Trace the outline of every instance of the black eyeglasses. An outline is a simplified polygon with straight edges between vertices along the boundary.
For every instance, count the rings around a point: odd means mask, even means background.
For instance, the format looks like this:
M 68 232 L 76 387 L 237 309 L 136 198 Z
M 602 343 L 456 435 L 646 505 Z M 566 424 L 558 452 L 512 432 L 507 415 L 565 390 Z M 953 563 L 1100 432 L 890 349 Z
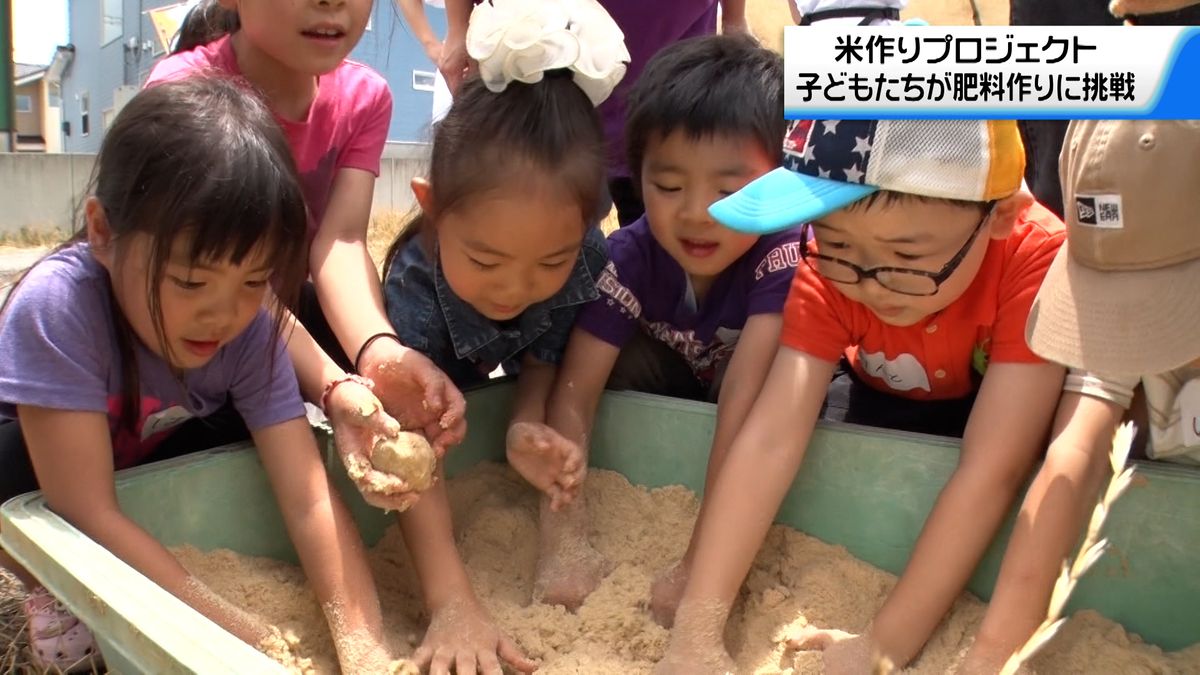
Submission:
M 886 266 L 867 269 L 845 260 L 808 251 L 809 227 L 804 228 L 800 249 L 801 256 L 808 266 L 825 278 L 836 283 L 857 284 L 866 279 L 873 279 L 884 288 L 900 294 L 912 296 L 931 296 L 936 294 L 941 284 L 951 276 L 965 257 L 991 215 L 994 203 L 987 203 L 983 216 L 964 245 L 938 272 Z

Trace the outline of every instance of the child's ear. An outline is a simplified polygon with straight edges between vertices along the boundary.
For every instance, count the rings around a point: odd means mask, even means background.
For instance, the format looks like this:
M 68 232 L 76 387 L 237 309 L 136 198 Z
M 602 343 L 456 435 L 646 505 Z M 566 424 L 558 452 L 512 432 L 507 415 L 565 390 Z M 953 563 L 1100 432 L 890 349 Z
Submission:
M 412 179 L 410 185 L 419 207 L 424 214 L 431 214 L 433 203 L 432 194 L 432 186 L 428 179 L 423 177 L 417 176 Z
M 86 200 L 84 208 L 88 242 L 93 256 L 106 268 L 111 268 L 113 257 L 113 233 L 103 206 L 96 197 L 92 196 Z
M 1032 206 L 1035 200 L 1031 193 L 1023 189 L 1007 197 L 996 202 L 993 208 L 988 228 L 990 239 L 1007 239 L 1011 232 L 1020 214 Z

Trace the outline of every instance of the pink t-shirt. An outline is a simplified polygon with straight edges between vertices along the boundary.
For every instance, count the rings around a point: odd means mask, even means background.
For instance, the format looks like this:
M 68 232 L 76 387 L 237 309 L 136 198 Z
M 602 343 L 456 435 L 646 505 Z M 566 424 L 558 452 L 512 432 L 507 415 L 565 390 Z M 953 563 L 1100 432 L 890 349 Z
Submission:
M 304 121 L 293 121 L 277 117 L 287 136 L 300 176 L 309 214 L 309 241 L 323 220 L 332 183 L 337 171 L 344 168 L 365 170 L 379 176 L 381 158 L 391 119 L 392 97 L 385 79 L 366 65 L 347 60 L 332 72 L 320 77 L 317 95 Z M 181 78 L 198 71 L 214 69 L 236 76 L 241 76 L 230 37 L 226 36 L 190 51 L 168 57 L 157 64 L 151 72 L 147 85 Z

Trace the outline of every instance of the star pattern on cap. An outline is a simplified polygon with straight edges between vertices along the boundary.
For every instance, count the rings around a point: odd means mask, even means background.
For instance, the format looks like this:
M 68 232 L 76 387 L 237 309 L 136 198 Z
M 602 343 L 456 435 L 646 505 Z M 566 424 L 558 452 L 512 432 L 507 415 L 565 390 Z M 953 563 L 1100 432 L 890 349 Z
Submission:
M 822 120 L 814 122 L 803 140 L 795 133 L 791 138 L 792 150 L 785 159 L 785 166 L 794 171 L 823 179 L 860 184 L 865 183 L 874 142 L 875 122 L 870 120 Z

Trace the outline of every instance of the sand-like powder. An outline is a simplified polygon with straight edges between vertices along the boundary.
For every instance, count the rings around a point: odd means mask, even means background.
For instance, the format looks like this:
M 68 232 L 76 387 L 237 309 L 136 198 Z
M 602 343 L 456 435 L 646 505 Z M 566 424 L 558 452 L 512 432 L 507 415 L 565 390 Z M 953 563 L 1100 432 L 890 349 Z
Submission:
M 598 550 L 615 562 L 615 569 L 576 614 L 541 605 L 530 605 L 536 550 L 537 495 L 506 467 L 487 464 L 449 482 L 457 539 L 478 594 L 500 624 L 530 656 L 542 660 L 542 674 L 629 674 L 649 672 L 666 647 L 667 632 L 652 622 L 645 608 L 651 578 L 678 558 L 685 548 L 699 504 L 691 492 L 678 486 L 650 491 L 633 487 L 618 473 L 591 470 L 585 488 L 593 520 L 593 540 Z M 820 673 L 820 654 L 786 650 L 779 638 L 806 624 L 861 632 L 894 584 L 896 578 L 851 557 L 845 551 L 778 525 L 772 529 L 756 561 L 726 631 L 726 639 L 741 673 Z M 321 608 L 296 567 L 270 560 L 251 558 L 224 551 L 206 553 L 184 547 L 175 551 L 185 566 L 216 591 L 265 617 L 289 638 L 286 651 L 294 666 L 310 658 L 313 672 L 336 673 L 337 661 Z M 1167 655 L 1127 634 L 1121 627 L 1092 612 L 1080 612 L 1033 665 L 1037 673 L 1200 673 L 1200 645 Z M 407 655 L 418 645 L 425 622 L 417 583 L 397 527 L 393 526 L 370 554 L 391 646 L 397 655 Z M 943 674 L 958 660 L 982 618 L 983 604 L 964 596 L 937 631 L 910 672 Z

